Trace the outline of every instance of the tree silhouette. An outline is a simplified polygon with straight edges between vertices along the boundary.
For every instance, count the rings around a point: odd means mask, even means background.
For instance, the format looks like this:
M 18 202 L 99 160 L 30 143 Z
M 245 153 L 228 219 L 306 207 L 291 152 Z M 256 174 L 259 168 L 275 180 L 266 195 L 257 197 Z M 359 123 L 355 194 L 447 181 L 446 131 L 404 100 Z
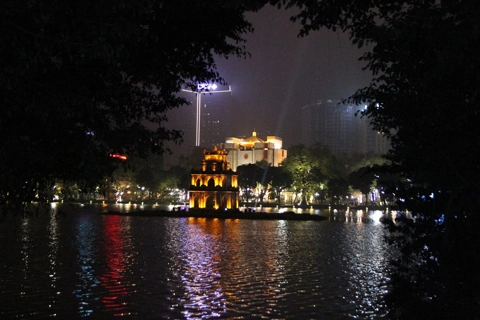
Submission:
M 400 245 L 405 259 L 399 265 L 396 283 L 409 284 L 398 286 L 400 294 L 389 300 L 395 307 L 399 318 L 435 317 L 440 318 L 473 318 L 480 313 L 479 298 L 480 278 L 473 270 L 479 270 L 480 260 L 479 217 L 478 213 L 480 184 L 480 138 L 479 86 L 480 80 L 480 2 L 475 0 L 406 1 L 350 1 L 346 0 L 292 1 L 275 1 L 288 6 L 298 6 L 298 11 L 292 19 L 302 23 L 301 36 L 323 27 L 334 30 L 339 29 L 350 34 L 352 42 L 366 51 L 361 58 L 372 73 L 373 79 L 367 87 L 359 89 L 348 101 L 369 106 L 363 113 L 376 130 L 390 139 L 391 149 L 387 156 L 395 173 L 404 178 L 395 191 L 401 206 L 409 205 L 408 209 L 419 218 L 408 222 L 408 228 L 392 228 L 406 233 L 405 241 Z M 414 255 L 430 260 L 439 258 L 440 264 L 423 264 L 406 269 L 404 263 Z M 421 298 L 426 296 L 433 298 L 427 303 Z
M 49 189 L 55 180 L 76 181 L 87 186 L 93 186 L 106 175 L 110 175 L 119 164 L 118 159 L 109 159 L 109 153 L 117 153 L 131 157 L 146 157 L 150 152 L 159 153 L 166 152 L 165 141 L 182 142 L 182 132 L 166 128 L 167 111 L 187 103 L 176 94 L 186 87 L 196 88 L 196 82 L 211 81 L 223 82 L 215 68 L 214 55 L 226 57 L 231 55 L 246 56 L 241 35 L 252 30 L 244 15 L 247 10 L 256 10 L 262 3 L 251 1 L 244 3 L 216 1 L 181 1 L 129 0 L 69 1 L 51 2 L 38 0 L 26 1 L 5 0 L 0 3 L 0 31 L 2 35 L 0 50 L 0 102 L 2 109 L 0 116 L 0 194 L 22 201 L 33 198 L 39 189 Z

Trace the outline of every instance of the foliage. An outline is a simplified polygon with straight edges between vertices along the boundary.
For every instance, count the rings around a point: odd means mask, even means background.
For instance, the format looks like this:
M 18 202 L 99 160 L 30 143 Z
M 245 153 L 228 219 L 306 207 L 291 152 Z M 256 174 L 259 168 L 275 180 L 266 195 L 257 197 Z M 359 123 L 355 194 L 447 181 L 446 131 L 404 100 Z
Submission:
M 274 198 L 280 203 L 280 198 L 281 192 L 291 186 L 292 180 L 290 173 L 286 171 L 284 167 L 278 167 L 270 166 L 267 162 L 263 161 L 255 164 L 249 164 L 240 166 L 237 168 L 239 184 L 239 188 L 243 190 L 244 199 L 247 203 L 249 199 L 254 193 L 253 190 L 258 190 L 258 196 L 263 203 L 266 192 L 270 191 Z
M 474 270 L 478 270 L 480 251 L 478 234 L 471 231 L 480 228 L 477 210 L 480 204 L 478 198 L 480 175 L 478 160 L 480 156 L 479 96 L 480 82 L 480 2 L 476 0 L 420 1 L 415 0 L 397 1 L 351 1 L 347 0 L 291 1 L 276 1 L 287 6 L 297 6 L 301 9 L 293 18 L 302 24 L 301 36 L 323 27 L 334 30 L 338 28 L 350 34 L 352 42 L 360 47 L 365 46 L 365 53 L 361 58 L 374 76 L 369 86 L 359 90 L 350 98 L 350 102 L 369 105 L 363 113 L 378 131 L 386 135 L 391 142 L 391 150 L 387 156 L 395 171 L 407 180 L 397 182 L 397 195 L 418 217 L 412 225 L 414 237 L 404 230 L 398 231 L 413 240 L 399 244 L 407 258 L 412 249 L 419 255 L 425 246 L 431 247 L 430 256 L 440 261 L 437 266 L 421 268 L 422 272 L 403 273 L 401 280 L 411 284 L 421 282 L 423 284 L 409 287 L 420 291 L 410 294 L 416 297 L 425 296 L 429 298 L 415 301 L 426 309 L 420 313 L 395 314 L 398 318 L 427 316 L 436 307 L 441 308 L 434 313 L 445 318 L 454 310 L 466 317 L 479 314 L 480 280 Z M 441 230 L 431 226 L 441 218 L 444 224 Z M 443 292 L 435 291 L 438 279 L 442 280 Z M 461 284 L 470 283 L 467 287 L 475 289 L 465 294 Z M 397 296 L 398 311 L 402 309 L 398 304 L 406 301 Z M 427 246 L 435 241 L 440 242 L 442 246 Z M 422 273 L 436 274 L 431 277 L 421 277 Z M 397 277 L 394 284 L 402 281 Z
M 370 176 L 363 177 L 364 173 L 362 170 L 358 169 L 352 173 L 352 169 L 358 168 L 373 163 L 384 163 L 385 161 L 381 156 L 372 154 L 362 155 L 355 154 L 350 156 L 345 155 L 342 157 L 335 157 L 328 148 L 320 144 L 317 144 L 312 147 L 307 147 L 303 145 L 292 146 L 289 151 L 289 156 L 283 163 L 286 172 L 290 174 L 292 178 L 292 186 L 297 192 L 302 194 L 302 202 L 305 203 L 309 197 L 315 194 L 318 200 L 327 200 L 327 198 L 332 202 L 340 203 L 350 192 L 350 187 L 361 188 L 364 194 L 369 193 L 374 182 L 373 172 Z M 360 177 L 364 180 L 361 185 Z
M 2 36 L 0 51 L 0 103 L 3 109 L 0 118 L 0 193 L 13 199 L 32 199 L 39 189 L 50 190 L 55 180 L 72 181 L 92 187 L 106 175 L 110 175 L 119 164 L 108 156 L 112 152 L 143 158 L 150 152 L 160 153 L 166 151 L 164 141 L 181 142 L 182 132 L 165 128 L 166 112 L 187 102 L 175 94 L 185 87 L 194 88 L 197 81 L 222 81 L 215 68 L 214 55 L 227 57 L 231 55 L 245 56 L 242 35 L 252 30 L 244 15 L 245 11 L 258 9 L 264 1 L 250 1 L 240 4 L 234 1 L 180 1 L 130 0 L 70 1 L 53 2 L 38 0 L 25 1 L 7 0 L 0 3 L 0 29 Z
M 388 165 L 390 162 L 386 159 L 384 155 L 376 154 L 372 152 L 369 152 L 365 154 L 355 153 L 351 155 L 344 161 L 348 169 L 347 171 L 349 175 L 353 172 L 365 167 L 371 167 L 377 165 L 379 166 L 384 165 Z
M 326 159 L 322 155 L 321 149 L 315 149 L 307 147 L 304 145 L 294 145 L 289 150 L 289 156 L 284 160 L 283 165 L 288 173 L 289 172 L 292 177 L 292 186 L 297 192 L 302 194 L 302 204 L 307 204 L 307 199 L 314 193 L 315 189 L 325 182 L 327 175 L 326 169 L 328 161 L 323 161 Z
M 328 179 L 344 177 L 347 170 L 345 163 L 339 157 L 335 156 L 329 148 L 317 142 L 312 148 L 313 155 L 317 162 L 317 166 L 326 177 Z
M 271 169 L 270 164 L 265 160 L 261 160 L 263 161 L 256 161 L 255 165 L 259 167 L 260 169 L 261 170 L 257 171 L 257 176 L 256 178 L 258 194 L 260 202 L 264 202 L 264 199 L 269 187 L 271 180 Z
M 243 190 L 243 194 L 245 198 L 244 201 L 248 202 L 251 194 L 252 194 L 251 190 L 255 190 L 257 186 L 257 183 L 262 181 L 262 178 L 264 170 L 256 164 L 248 164 L 237 167 L 238 179 L 239 188 Z
M 472 192 L 479 192 L 480 168 L 474 160 L 478 158 L 480 132 L 478 106 L 478 95 L 480 79 L 480 63 L 477 52 L 480 48 L 480 4 L 476 1 L 382 1 L 335 1 L 281 1 L 288 6 L 298 5 L 302 10 L 292 19 L 302 22 L 301 36 L 321 27 L 333 29 L 339 28 L 349 33 L 353 42 L 359 46 L 368 45 L 365 53 L 361 58 L 374 76 L 370 85 L 357 91 L 350 101 L 357 103 L 368 103 L 369 107 L 362 114 L 369 118 L 375 129 L 385 134 L 391 140 L 392 148 L 388 158 L 401 167 L 406 176 L 433 189 L 441 189 L 469 197 Z
M 359 169 L 352 172 L 349 176 L 350 186 L 351 184 L 352 188 L 360 190 L 361 194 L 366 196 L 366 201 L 368 202 L 368 195 L 372 189 L 375 179 L 375 174 L 370 167 L 364 167 Z
M 288 171 L 282 166 L 280 167 L 269 167 L 268 172 L 270 190 L 278 205 L 282 204 L 281 203 L 281 193 L 292 185 L 293 181 L 292 177 Z
M 452 192 L 459 197 L 469 197 L 479 191 L 478 184 L 480 173 L 479 165 L 473 160 L 479 157 L 478 94 L 480 65 L 477 53 L 480 48 L 480 22 L 479 4 L 475 12 L 462 11 L 472 9 L 467 5 L 458 3 L 459 8 L 447 5 L 411 6 L 409 10 L 397 13 L 373 35 L 367 34 L 372 41 L 377 43 L 376 50 L 364 56 L 371 70 L 379 75 L 370 87 L 361 90 L 354 96 L 354 100 L 368 101 L 370 105 L 364 114 L 371 119 L 375 129 L 385 133 L 390 137 L 392 152 L 387 156 L 395 163 L 401 165 L 405 175 L 433 190 L 440 189 Z M 399 49 L 398 43 L 404 44 Z
M 328 196 L 331 200 L 332 204 L 337 204 L 343 200 L 344 196 L 348 195 L 349 193 L 349 185 L 347 179 L 343 178 L 335 178 L 333 179 L 329 179 L 327 183 L 327 192 Z
M 364 176 L 365 172 L 369 172 L 369 166 L 348 175 L 352 168 L 358 168 L 362 165 L 374 163 L 385 163 L 384 159 L 377 155 L 359 155 L 345 156 L 340 159 L 334 156 L 327 147 L 318 144 L 312 147 L 301 145 L 292 146 L 289 150 L 289 156 L 280 167 L 269 166 L 266 162 L 244 165 L 237 168 L 239 175 L 239 184 L 247 201 L 251 194 L 247 190 L 259 190 L 260 201 L 268 189 L 271 197 L 279 203 L 281 192 L 286 189 L 293 189 L 297 194 L 301 194 L 303 204 L 307 204 L 307 199 L 314 195 L 317 201 L 329 198 L 330 202 L 340 203 L 350 194 L 351 184 L 356 188 L 365 189 L 363 193 L 368 194 L 375 184 L 386 190 L 388 180 L 384 180 L 389 176 L 384 170 L 377 166 L 375 172 Z M 382 179 L 378 178 L 380 171 Z
M 178 199 L 178 194 L 183 190 L 187 190 L 190 186 L 190 170 L 184 167 L 180 166 L 172 166 L 167 170 L 163 170 L 159 173 L 155 190 L 155 194 L 161 202 L 172 202 Z
M 121 167 L 114 171 L 111 175 L 109 179 L 106 179 L 106 184 L 107 188 L 106 192 L 108 201 L 117 200 L 110 198 L 116 194 L 124 192 L 128 187 L 136 185 L 135 176 L 135 168 L 130 167 L 130 168 L 125 167 Z
M 373 165 L 361 167 L 349 174 L 348 180 L 352 188 L 360 191 L 366 198 L 366 203 L 369 200 L 368 195 L 373 189 L 378 189 L 380 198 L 380 202 L 387 206 L 386 200 L 391 208 L 394 203 L 396 197 L 400 197 L 403 193 L 400 189 L 403 181 L 395 171 L 392 166 L 386 164 L 380 165 L 377 164 Z

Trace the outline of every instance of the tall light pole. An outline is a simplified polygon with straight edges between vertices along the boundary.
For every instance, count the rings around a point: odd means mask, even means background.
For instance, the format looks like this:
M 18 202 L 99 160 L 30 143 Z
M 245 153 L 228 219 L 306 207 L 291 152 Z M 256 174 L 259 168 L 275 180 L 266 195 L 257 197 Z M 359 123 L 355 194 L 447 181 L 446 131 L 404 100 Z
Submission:
M 201 118 L 201 100 L 202 94 L 204 94 L 207 92 L 204 90 L 208 90 L 208 93 L 217 93 L 232 92 L 230 85 L 228 90 L 223 90 L 215 91 L 218 87 L 216 84 L 200 83 L 197 86 L 197 91 L 187 90 L 186 88 L 181 90 L 185 92 L 196 93 L 196 135 L 195 146 L 200 146 L 200 140 Z

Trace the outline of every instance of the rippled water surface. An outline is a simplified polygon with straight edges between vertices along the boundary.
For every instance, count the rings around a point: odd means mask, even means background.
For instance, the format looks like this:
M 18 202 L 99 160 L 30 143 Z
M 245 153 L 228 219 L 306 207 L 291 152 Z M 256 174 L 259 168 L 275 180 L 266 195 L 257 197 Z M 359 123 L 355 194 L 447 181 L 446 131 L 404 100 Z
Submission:
M 62 318 L 89 316 L 96 318 L 119 316 L 142 319 L 262 318 L 271 319 L 333 319 L 382 317 L 388 314 L 383 299 L 389 278 L 388 267 L 388 249 L 383 239 L 384 231 L 382 225 L 370 219 L 334 217 L 329 221 L 268 221 L 146 217 L 105 216 L 98 214 L 98 208 L 87 206 L 68 210 L 65 218 L 46 215 L 13 221 L 9 219 L 0 225 L 0 318 L 41 318 L 55 316 Z

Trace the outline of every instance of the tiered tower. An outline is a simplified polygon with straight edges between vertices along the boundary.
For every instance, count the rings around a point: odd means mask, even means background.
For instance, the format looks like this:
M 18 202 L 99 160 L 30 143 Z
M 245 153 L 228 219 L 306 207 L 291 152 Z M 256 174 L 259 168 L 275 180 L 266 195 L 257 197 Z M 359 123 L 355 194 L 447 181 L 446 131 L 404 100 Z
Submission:
M 190 202 L 190 208 L 197 209 L 238 209 L 239 190 L 238 185 L 238 174 L 231 169 L 229 164 L 226 159 L 228 151 L 219 149 L 215 146 L 213 150 L 203 149 L 204 158 L 202 162 L 201 170 L 192 170 L 191 175 L 191 184 L 189 192 Z

